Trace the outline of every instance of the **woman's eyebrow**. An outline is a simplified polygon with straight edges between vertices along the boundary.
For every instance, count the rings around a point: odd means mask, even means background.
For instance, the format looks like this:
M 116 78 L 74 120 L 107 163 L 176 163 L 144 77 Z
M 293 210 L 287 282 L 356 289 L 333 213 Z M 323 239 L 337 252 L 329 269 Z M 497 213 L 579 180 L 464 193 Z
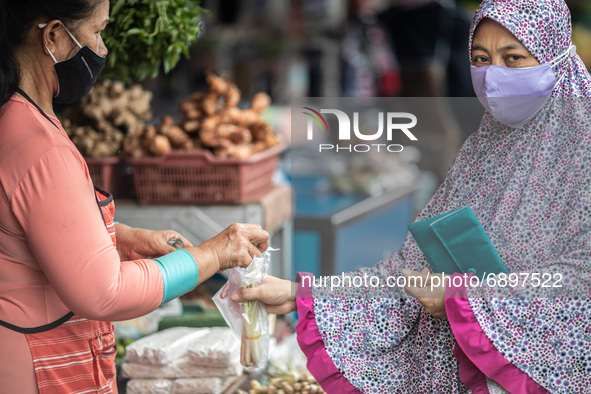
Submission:
M 499 54 L 508 50 L 512 50 L 519 49 L 521 48 L 516 44 L 511 44 L 504 46 L 498 49 L 497 52 Z
M 519 45 L 515 44 L 509 44 L 507 45 L 502 47 L 497 50 L 496 52 L 500 54 L 508 50 L 522 49 Z M 477 50 L 481 50 L 488 53 L 489 51 L 488 49 L 481 45 L 474 45 L 473 47 L 473 51 Z
M 486 48 L 481 45 L 474 45 L 472 49 L 474 50 L 472 51 L 479 50 L 489 53 L 487 52 L 489 52 L 487 48 Z

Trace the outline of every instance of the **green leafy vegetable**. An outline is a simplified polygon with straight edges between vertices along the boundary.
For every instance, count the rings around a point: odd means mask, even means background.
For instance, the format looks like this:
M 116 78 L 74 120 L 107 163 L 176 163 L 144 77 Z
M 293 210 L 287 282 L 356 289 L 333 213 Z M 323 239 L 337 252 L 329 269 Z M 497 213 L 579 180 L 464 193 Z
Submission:
M 140 80 L 150 77 L 155 78 L 163 68 L 165 74 L 173 69 L 181 58 L 181 54 L 189 57 L 189 48 L 197 39 L 202 29 L 202 17 L 210 13 L 200 6 L 200 0 L 113 0 L 111 10 L 111 22 L 107 27 L 104 34 L 106 46 L 109 50 L 108 61 L 108 67 L 103 77 L 117 77 L 128 83 L 135 77 Z

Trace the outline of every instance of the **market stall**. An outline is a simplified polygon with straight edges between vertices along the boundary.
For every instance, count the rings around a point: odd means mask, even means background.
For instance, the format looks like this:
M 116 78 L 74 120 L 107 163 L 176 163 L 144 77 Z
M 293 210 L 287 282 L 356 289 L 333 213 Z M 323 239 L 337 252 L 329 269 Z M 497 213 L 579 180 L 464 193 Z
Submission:
M 586 205 L 589 105 L 571 107 L 564 98 L 591 96 L 591 83 L 583 62 L 591 61 L 591 6 L 583 0 L 304 0 L 109 0 L 92 1 L 24 0 L 0 4 L 0 392 L 118 392 L 124 394 L 280 394 L 339 392 L 442 392 L 491 391 L 561 392 L 591 385 L 589 377 L 587 296 L 562 300 L 536 296 L 536 306 L 506 296 L 484 279 L 474 288 L 445 284 L 445 279 L 478 274 L 475 263 L 493 256 L 500 274 L 513 273 L 565 275 L 564 286 L 587 282 L 589 243 Z M 489 254 L 460 249 L 468 264 L 459 264 L 439 227 L 467 214 L 479 240 L 458 242 L 464 246 L 485 246 Z M 513 99 L 539 99 L 535 106 L 493 105 L 497 88 Z M 454 261 L 444 273 L 427 247 L 441 244 L 437 251 Z M 429 242 L 407 232 L 414 219 L 429 231 Z M 410 274 L 432 285 L 411 285 Z M 462 240 L 468 231 L 458 225 L 457 238 Z M 457 371 L 474 374 L 468 380 Z
M 124 17 L 148 20 L 187 6 L 181 1 L 169 9 L 148 10 L 141 7 L 124 11 L 120 1 L 113 8 L 112 37 L 126 37 L 126 48 L 111 40 L 114 46 L 107 77 L 97 83 L 89 95 L 61 113 L 60 119 L 72 141 L 85 157 L 93 183 L 116 196 L 116 221 L 135 227 L 177 231 L 195 244 L 206 241 L 234 222 L 257 223 L 269 233 L 271 246 L 275 248 L 268 274 L 282 278 L 293 278 L 296 272 L 303 270 L 324 274 L 353 269 L 359 262 L 354 252 L 356 238 L 373 234 L 369 229 L 376 226 L 389 227 L 400 242 L 406 232 L 405 224 L 415 210 L 413 196 L 421 186 L 411 181 L 420 174 L 413 160 L 387 163 L 399 187 L 392 187 L 392 177 L 382 185 L 383 173 L 371 174 L 380 192 L 346 187 L 346 175 L 322 174 L 326 164 L 312 161 L 308 165 L 319 167 L 312 176 L 332 184 L 329 202 L 325 192 L 317 193 L 302 186 L 309 175 L 289 173 L 291 132 L 290 114 L 285 95 L 274 86 L 258 91 L 240 68 L 214 73 L 215 67 L 185 69 L 188 65 L 162 48 L 164 40 L 146 47 L 149 38 L 141 27 L 121 26 Z M 297 343 L 294 318 L 269 315 L 265 355 L 253 369 L 252 359 L 245 360 L 245 347 L 252 349 L 251 338 L 261 335 L 232 332 L 232 320 L 212 301 L 230 276 L 226 272 L 216 276 L 180 298 L 170 301 L 145 317 L 115 323 L 118 349 L 118 386 L 121 393 L 217 393 L 250 392 L 319 393 L 323 391 L 306 369 L 306 360 Z M 264 28 L 250 26 L 258 43 L 264 45 L 266 41 Z M 165 39 L 173 43 L 177 55 L 182 45 L 192 45 L 191 40 L 182 42 L 175 36 Z M 316 232 L 321 239 L 312 242 L 302 237 L 305 232 Z M 198 51 L 206 51 L 191 66 L 200 65 L 204 57 L 213 56 L 197 44 Z M 161 67 L 171 76 L 148 80 L 143 78 L 158 75 Z M 391 234 L 374 239 L 375 243 L 392 243 Z M 270 67 L 277 81 L 284 81 L 280 68 Z M 168 79 L 171 93 L 163 93 L 162 86 Z M 202 18 L 202 10 L 195 8 L 193 18 Z M 187 76 L 203 83 L 195 88 Z M 318 43 L 299 43 L 305 47 L 316 48 Z M 288 55 L 281 50 L 263 56 Z M 403 218 L 397 226 L 390 225 L 394 218 Z M 280 105 L 275 104 L 269 93 L 280 99 Z M 220 36 L 215 23 L 209 27 Z M 327 82 L 337 76 L 326 73 Z M 296 92 L 297 85 L 283 87 Z M 157 53 L 165 53 L 160 64 Z M 233 34 L 227 37 L 230 41 L 239 38 Z M 129 35 L 129 30 L 138 29 L 137 34 Z

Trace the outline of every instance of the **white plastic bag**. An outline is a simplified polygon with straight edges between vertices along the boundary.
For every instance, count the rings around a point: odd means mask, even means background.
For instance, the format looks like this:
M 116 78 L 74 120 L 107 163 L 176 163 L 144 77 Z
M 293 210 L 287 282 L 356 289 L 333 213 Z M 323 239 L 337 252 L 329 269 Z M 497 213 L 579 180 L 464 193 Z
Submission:
M 240 364 L 239 356 L 239 352 L 241 345 L 240 341 L 234 334 L 230 328 L 226 327 L 212 327 L 207 335 L 190 344 L 188 351 L 189 360 L 194 364 L 198 365 L 222 368 L 228 366 Z
M 126 389 L 126 394 L 170 394 L 172 389 L 173 381 L 168 379 L 132 379 L 127 382 Z
M 121 364 L 121 375 L 126 378 L 187 378 L 210 377 L 218 377 L 237 376 L 242 374 L 242 366 L 238 364 L 220 368 L 218 367 L 202 366 L 196 365 L 190 362 L 186 355 L 165 365 L 155 365 L 132 363 L 127 361 Z
M 224 388 L 228 385 L 223 386 L 224 382 L 223 378 L 217 377 L 211 377 L 207 378 L 200 378 L 190 379 L 186 378 L 174 379 L 171 392 L 173 394 L 215 394 L 222 393 Z M 232 377 L 234 381 L 237 377 Z
M 173 327 L 166 330 L 149 335 L 134 342 L 126 348 L 126 361 L 135 363 L 155 365 L 167 365 L 173 361 L 187 354 L 187 347 L 192 343 L 207 335 L 210 330 L 206 328 Z
M 132 379 L 127 382 L 126 390 L 127 394 L 216 394 L 220 394 L 238 378 L 235 375 L 228 377 L 214 377 L 192 378 L 164 379 L 140 379 L 136 378 Z
M 274 249 L 267 249 L 260 258 L 255 257 L 249 266 L 245 268 L 238 267 L 231 270 L 227 283 L 214 295 L 213 300 L 231 329 L 241 340 L 240 360 L 245 370 L 250 370 L 264 367 L 268 359 L 269 339 L 269 327 L 266 309 L 260 301 L 251 301 L 240 303 L 232 301 L 229 297 L 244 287 L 255 287 L 259 285 L 266 275 L 270 264 L 270 253 Z

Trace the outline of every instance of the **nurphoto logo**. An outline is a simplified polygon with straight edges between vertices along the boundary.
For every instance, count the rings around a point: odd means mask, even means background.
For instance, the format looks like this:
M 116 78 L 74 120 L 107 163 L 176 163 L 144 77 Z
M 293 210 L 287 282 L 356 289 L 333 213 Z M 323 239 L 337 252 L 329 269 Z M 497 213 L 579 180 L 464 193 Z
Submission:
M 359 124 L 359 112 L 353 112 L 353 123 L 352 128 L 350 117 L 343 111 L 336 109 L 321 109 L 318 111 L 310 107 L 303 107 L 306 111 L 302 113 L 309 116 L 307 124 L 307 140 L 314 140 L 314 130 L 315 128 L 322 132 L 329 132 L 328 124 L 325 118 L 322 114 L 330 114 L 335 116 L 338 123 L 338 144 L 320 143 L 318 146 L 319 152 L 327 151 L 342 152 L 355 152 L 364 153 L 372 151 L 377 151 L 400 152 L 404 149 L 403 145 L 391 142 L 402 135 L 412 141 L 418 140 L 410 131 L 417 123 L 417 119 L 415 115 L 405 112 L 378 112 L 378 128 L 376 132 L 369 134 L 360 131 Z M 384 135 L 384 128 L 388 143 L 375 143 L 347 144 L 344 142 L 351 141 L 353 133 L 356 140 L 367 141 L 378 141 Z

